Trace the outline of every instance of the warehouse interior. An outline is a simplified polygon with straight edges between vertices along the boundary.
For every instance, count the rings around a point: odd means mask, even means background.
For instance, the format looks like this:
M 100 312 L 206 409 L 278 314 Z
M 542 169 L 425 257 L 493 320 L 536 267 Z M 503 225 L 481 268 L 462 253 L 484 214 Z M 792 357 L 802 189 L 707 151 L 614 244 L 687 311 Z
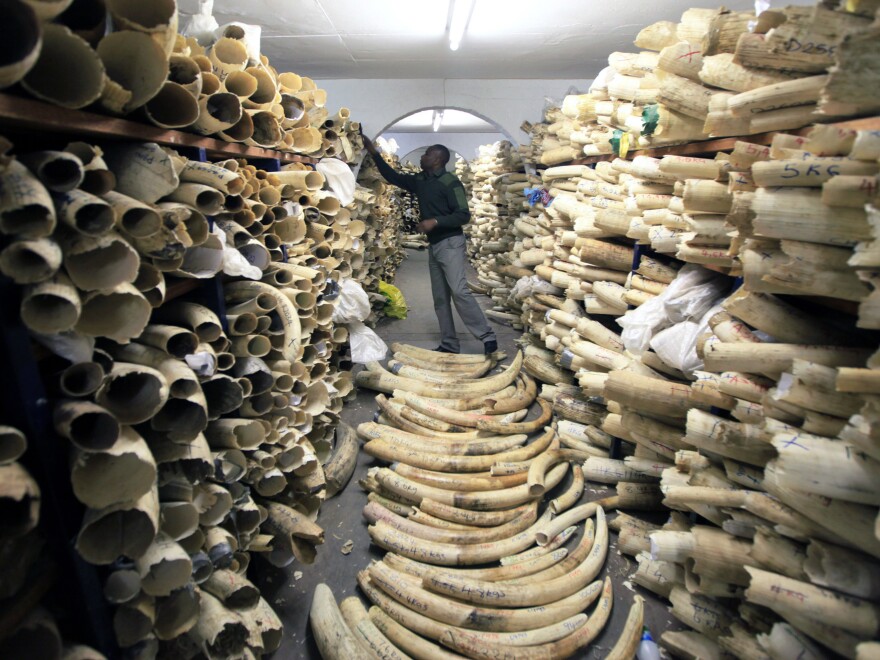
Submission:
M 0 6 L 0 545 L 0 659 L 373 659 L 880 659 L 880 0 L 834 0 L 619 3 L 498 0 L 5 0 Z

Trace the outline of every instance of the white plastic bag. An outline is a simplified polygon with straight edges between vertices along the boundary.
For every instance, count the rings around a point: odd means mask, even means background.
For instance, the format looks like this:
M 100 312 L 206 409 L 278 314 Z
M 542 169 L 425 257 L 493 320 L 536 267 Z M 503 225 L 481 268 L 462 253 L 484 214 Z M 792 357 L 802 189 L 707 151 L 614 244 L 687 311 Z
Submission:
M 250 264 L 243 254 L 237 249 L 229 245 L 226 239 L 226 234 L 220 227 L 215 224 L 211 232 L 219 237 L 223 246 L 223 264 L 222 269 L 225 274 L 233 276 L 239 276 L 254 280 L 261 280 L 263 273 L 259 267 Z
M 369 316 L 371 309 L 369 297 L 359 283 L 349 278 L 342 281 L 336 306 L 333 311 L 332 320 L 337 323 L 350 324 L 363 321 Z
M 701 318 L 714 303 L 726 290 L 729 285 L 729 278 L 694 264 L 687 264 L 681 270 L 671 284 L 659 295 L 619 318 L 617 322 L 623 329 L 621 337 L 627 350 L 636 355 L 640 355 L 647 350 L 654 334 L 671 325 L 696 318 Z
M 384 341 L 371 329 L 359 321 L 348 323 L 350 348 L 352 362 L 360 364 L 364 364 L 373 361 L 379 361 L 384 360 L 387 354 L 388 348 Z
M 194 37 L 200 45 L 206 47 L 211 45 L 215 40 L 215 31 L 218 29 L 219 25 L 213 15 L 213 8 L 214 0 L 199 0 L 199 8 L 197 13 L 193 14 L 189 21 L 181 30 L 181 34 L 186 37 Z
M 703 361 L 697 354 L 696 349 L 697 339 L 709 328 L 709 319 L 717 313 L 724 309 L 719 304 L 715 304 L 705 313 L 699 321 L 690 320 L 681 322 L 665 329 L 655 335 L 650 342 L 650 346 L 665 363 L 678 369 L 689 377 L 693 377 L 693 372 L 704 367 Z
M 519 279 L 511 290 L 510 295 L 514 300 L 522 300 L 527 297 L 539 293 L 553 295 L 561 295 L 564 291 L 557 287 L 535 275 L 530 276 L 524 276 Z
M 344 162 L 336 158 L 323 158 L 316 166 L 317 171 L 323 174 L 328 185 L 331 190 L 337 197 L 342 206 L 347 206 L 354 201 L 355 179 L 354 175 L 350 167 Z

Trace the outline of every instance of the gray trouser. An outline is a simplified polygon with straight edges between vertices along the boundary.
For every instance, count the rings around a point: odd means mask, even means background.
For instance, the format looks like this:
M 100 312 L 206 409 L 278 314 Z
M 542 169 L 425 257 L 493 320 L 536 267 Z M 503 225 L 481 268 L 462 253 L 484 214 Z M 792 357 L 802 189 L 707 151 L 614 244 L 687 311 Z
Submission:
M 454 235 L 429 246 L 429 269 L 435 310 L 441 330 L 441 347 L 457 353 L 460 349 L 460 344 L 456 333 L 451 306 L 452 301 L 470 333 L 483 342 L 496 339 L 495 333 L 489 325 L 483 312 L 467 285 L 465 239 L 464 235 Z

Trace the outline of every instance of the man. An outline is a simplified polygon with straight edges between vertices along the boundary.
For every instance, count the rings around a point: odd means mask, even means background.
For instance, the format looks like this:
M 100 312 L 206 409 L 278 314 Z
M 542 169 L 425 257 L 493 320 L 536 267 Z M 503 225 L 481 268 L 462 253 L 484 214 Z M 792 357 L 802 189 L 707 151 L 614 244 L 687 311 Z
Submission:
M 421 221 L 417 226 L 418 231 L 426 234 L 429 242 L 429 269 L 435 310 L 441 330 L 441 343 L 435 350 L 446 353 L 460 353 L 460 345 L 456 332 L 450 303 L 454 302 L 457 310 L 469 331 L 484 343 L 484 351 L 487 355 L 497 351 L 497 339 L 484 314 L 467 285 L 465 266 L 466 262 L 465 239 L 462 228 L 470 219 L 464 187 L 456 176 L 445 169 L 450 157 L 450 151 L 443 145 L 432 145 L 422 156 L 420 162 L 422 172 L 414 175 L 400 174 L 386 163 L 373 143 L 367 136 L 363 136 L 365 148 L 373 157 L 378 169 L 386 181 L 415 194 L 419 202 Z

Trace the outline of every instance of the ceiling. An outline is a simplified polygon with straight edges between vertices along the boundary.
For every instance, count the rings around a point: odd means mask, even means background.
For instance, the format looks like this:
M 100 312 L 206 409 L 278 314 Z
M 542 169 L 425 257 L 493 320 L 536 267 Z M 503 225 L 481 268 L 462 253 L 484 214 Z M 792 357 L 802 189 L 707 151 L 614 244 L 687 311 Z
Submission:
M 220 24 L 236 21 L 262 26 L 262 51 L 279 71 L 291 71 L 317 79 L 368 78 L 591 79 L 606 65 L 609 52 L 633 49 L 632 41 L 642 27 L 657 20 L 678 20 L 682 12 L 695 4 L 693 0 L 617 0 L 613 3 L 594 0 L 476 0 L 461 46 L 454 52 L 448 48 L 449 0 L 214 0 L 214 15 Z M 179 0 L 182 29 L 188 24 L 190 16 L 198 11 L 199 0 Z M 731 9 L 753 9 L 754 0 L 728 0 L 723 4 Z M 717 6 L 721 0 L 697 3 L 702 6 Z

